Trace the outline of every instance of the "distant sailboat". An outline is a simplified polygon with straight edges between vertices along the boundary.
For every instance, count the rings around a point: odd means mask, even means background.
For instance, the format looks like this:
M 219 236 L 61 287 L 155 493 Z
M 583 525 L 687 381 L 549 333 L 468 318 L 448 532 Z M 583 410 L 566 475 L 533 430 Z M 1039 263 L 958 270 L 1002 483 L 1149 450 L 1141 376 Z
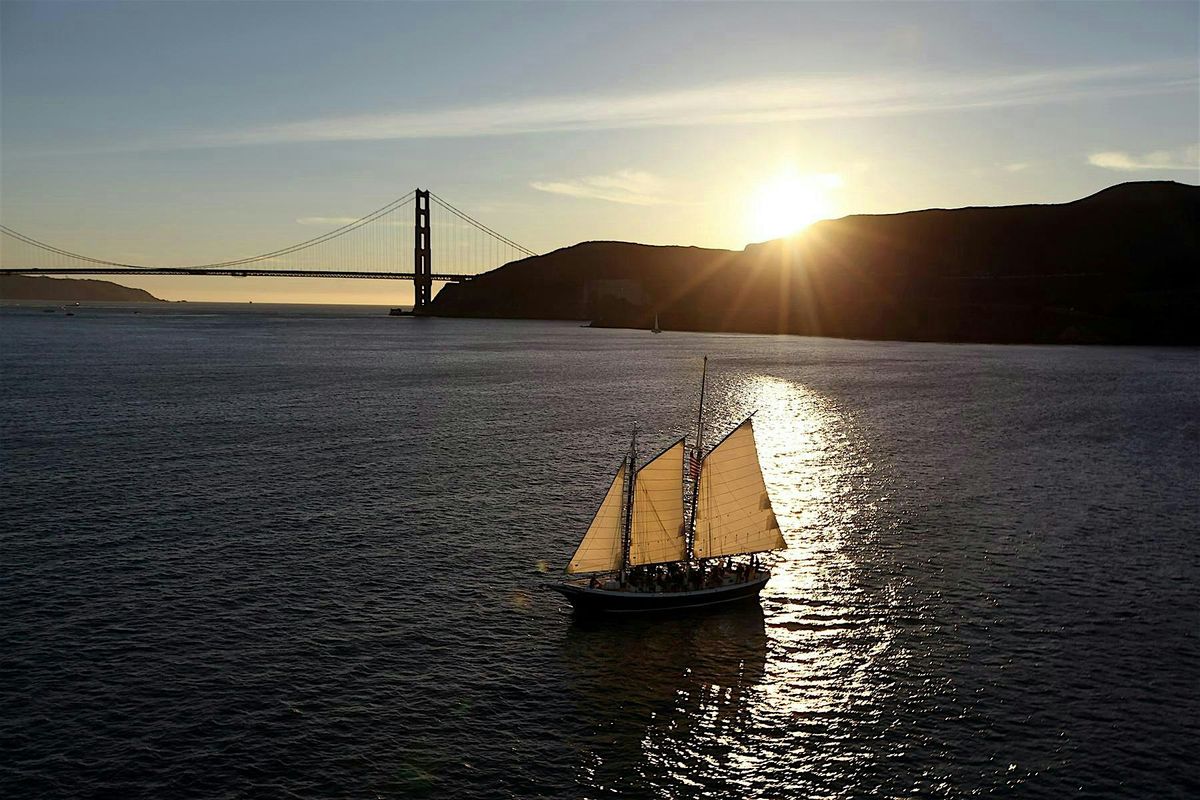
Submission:
M 651 332 L 656 334 L 664 332 L 660 329 L 658 314 L 656 313 L 653 327 Z
M 757 554 L 787 547 L 772 508 L 759 463 L 751 416 L 744 420 L 702 456 L 704 380 L 703 376 L 696 448 L 688 455 L 685 438 L 677 441 L 644 464 L 637 467 L 637 432 L 600 506 L 566 570 L 568 574 L 591 573 L 591 577 L 571 579 L 551 587 L 571 601 L 577 612 L 629 612 L 694 608 L 756 597 L 771 575 L 757 560 Z M 747 561 L 733 561 L 737 556 L 751 556 Z

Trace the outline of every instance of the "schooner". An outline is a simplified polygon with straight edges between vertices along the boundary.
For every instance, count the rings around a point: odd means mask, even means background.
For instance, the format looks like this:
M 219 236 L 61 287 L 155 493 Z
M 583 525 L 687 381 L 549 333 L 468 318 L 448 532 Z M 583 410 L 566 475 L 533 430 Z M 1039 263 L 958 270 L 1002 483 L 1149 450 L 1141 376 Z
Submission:
M 679 439 L 639 467 L 636 428 L 630 446 L 604 498 L 566 570 L 571 575 L 588 575 L 553 585 L 580 612 L 630 612 L 701 607 L 756 597 L 771 575 L 757 560 L 758 553 L 786 548 L 762 475 L 751 414 L 704 453 L 702 446 L 704 426 L 703 407 L 707 362 L 704 358 L 695 448 L 688 452 L 686 438 Z

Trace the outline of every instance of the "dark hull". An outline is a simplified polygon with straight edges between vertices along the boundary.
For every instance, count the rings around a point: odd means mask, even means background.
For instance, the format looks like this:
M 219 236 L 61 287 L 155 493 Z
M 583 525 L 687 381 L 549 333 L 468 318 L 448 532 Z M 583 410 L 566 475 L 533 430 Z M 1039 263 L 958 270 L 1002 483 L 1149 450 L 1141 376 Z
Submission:
M 615 613 L 635 613 L 705 608 L 729 603 L 754 600 L 770 577 L 768 573 L 756 576 L 753 580 L 716 587 L 689 591 L 663 592 L 619 591 L 589 588 L 585 585 L 569 583 L 552 585 L 550 588 L 565 596 L 571 603 L 578 614 Z

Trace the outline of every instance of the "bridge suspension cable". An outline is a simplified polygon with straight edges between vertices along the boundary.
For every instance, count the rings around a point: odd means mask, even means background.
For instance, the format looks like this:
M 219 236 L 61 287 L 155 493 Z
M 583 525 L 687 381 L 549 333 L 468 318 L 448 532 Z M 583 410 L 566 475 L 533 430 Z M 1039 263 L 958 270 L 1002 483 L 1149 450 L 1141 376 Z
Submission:
M 415 190 L 367 214 L 314 237 L 281 248 L 241 258 L 184 265 L 147 265 L 86 255 L 42 241 L 0 224 L 0 241 L 8 245 L 0 249 L 0 270 L 7 272 L 42 272 L 87 274 L 133 272 L 241 275 L 245 274 L 329 277 L 406 277 L 414 273 L 414 225 L 410 214 L 417 195 Z M 431 192 L 429 196 L 445 214 L 433 214 L 427 221 L 435 280 L 463 279 L 536 253 L 506 237 Z
M 90 257 L 64 250 L 24 235 L 4 225 L 0 225 L 0 232 L 19 241 L 41 250 L 71 258 L 100 265 L 133 269 L 140 268 L 136 265 L 126 264 Z
M 191 267 L 195 269 L 214 268 L 236 266 L 269 259 L 301 251 L 346 235 L 411 203 L 415 194 L 415 190 L 406 195 L 359 219 L 341 226 L 321 235 L 285 248 L 270 252 L 231 261 L 210 263 Z
M 345 235 L 390 213 L 411 203 L 415 194 L 415 190 L 360 218 L 313 238 L 276 250 L 252 256 L 226 261 L 186 265 L 170 265 L 178 269 L 199 270 L 237 266 L 266 260 L 301 251 Z M 46 243 L 20 233 L 6 226 L 0 225 L 0 231 L 24 243 L 52 253 L 96 264 L 133 269 L 153 269 L 160 268 L 155 266 L 130 264 L 101 259 L 72 252 Z
M 430 196 L 443 208 L 466 222 L 527 256 L 536 256 L 536 253 L 518 244 L 461 211 L 440 197 L 436 193 L 430 192 Z

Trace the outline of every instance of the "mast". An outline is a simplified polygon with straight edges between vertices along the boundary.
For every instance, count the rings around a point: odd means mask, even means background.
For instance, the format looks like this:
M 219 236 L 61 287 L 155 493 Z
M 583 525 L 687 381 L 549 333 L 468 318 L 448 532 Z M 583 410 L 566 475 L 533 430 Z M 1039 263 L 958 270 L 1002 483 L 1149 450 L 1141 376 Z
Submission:
M 630 448 L 627 459 L 624 512 L 622 524 L 622 545 L 621 564 L 619 576 L 621 585 L 625 583 L 629 563 L 631 543 L 632 516 L 636 473 L 635 467 L 637 454 L 636 448 L 637 442 L 637 427 L 635 422 Z
M 704 356 L 702 366 L 702 376 L 697 427 L 697 435 L 694 450 L 695 466 L 688 471 L 694 472 L 692 487 L 692 494 L 690 506 L 690 518 L 688 534 L 686 538 L 686 559 L 690 562 L 694 556 L 695 530 L 695 520 L 699 489 L 700 470 L 702 469 L 701 449 L 702 445 L 704 399 L 706 379 L 707 356 Z

